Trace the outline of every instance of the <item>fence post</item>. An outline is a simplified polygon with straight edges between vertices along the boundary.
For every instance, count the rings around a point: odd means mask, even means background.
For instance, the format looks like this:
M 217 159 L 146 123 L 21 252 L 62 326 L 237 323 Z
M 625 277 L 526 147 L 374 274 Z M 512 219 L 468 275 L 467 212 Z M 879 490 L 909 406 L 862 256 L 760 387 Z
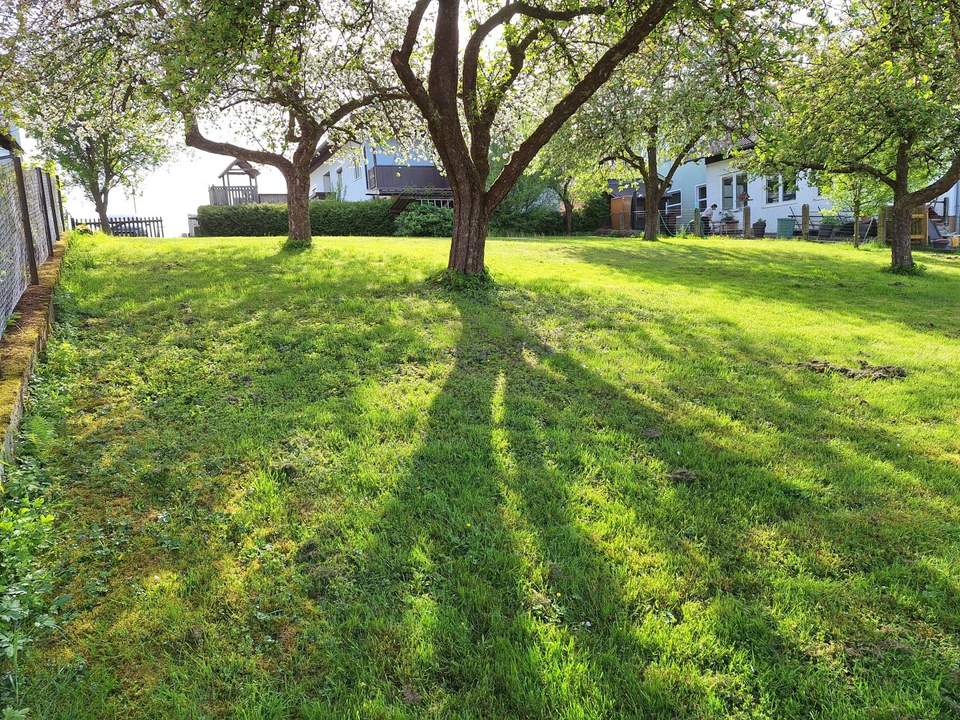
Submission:
M 54 242 L 59 241 L 60 236 L 66 229 L 64 224 L 60 215 L 60 207 L 57 201 L 58 196 L 54 191 L 54 183 L 52 175 L 48 173 L 46 177 L 49 198 L 51 206 L 54 223 Z
M 751 220 L 751 210 L 749 205 L 744 205 L 742 219 L 744 228 L 743 229 L 743 238 L 752 238 L 753 234 Z
M 701 214 L 699 207 L 695 207 L 693 212 L 693 216 L 694 234 L 697 236 L 702 236 L 703 232 Z
M 810 211 L 809 204 L 803 203 L 801 210 L 801 236 L 804 241 L 809 240 L 810 222 Z
M 63 201 L 63 196 L 60 190 L 60 184 L 58 176 L 54 176 L 56 179 L 54 186 L 56 190 L 56 197 L 59 210 L 61 228 L 65 231 L 66 229 L 66 216 Z M 51 181 L 53 184 L 53 179 Z
M 52 255 L 53 251 L 53 232 L 50 227 L 51 215 L 55 214 L 52 202 L 52 195 L 49 199 L 49 207 L 48 204 L 48 193 L 45 187 L 43 171 L 39 168 L 35 168 L 35 172 L 40 196 L 40 203 L 43 214 L 43 221 L 49 253 Z
M 29 213 L 25 182 L 21 160 L 19 156 L 11 151 L 18 193 L 20 208 L 30 276 L 31 284 L 35 285 L 40 284 L 36 262 L 36 255 Z

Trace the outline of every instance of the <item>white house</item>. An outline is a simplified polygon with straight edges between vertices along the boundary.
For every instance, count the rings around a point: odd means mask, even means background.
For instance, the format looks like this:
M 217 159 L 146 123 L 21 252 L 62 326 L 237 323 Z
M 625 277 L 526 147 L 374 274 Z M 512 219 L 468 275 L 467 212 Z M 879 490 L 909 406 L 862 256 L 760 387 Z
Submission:
M 821 196 L 818 188 L 809 182 L 806 172 L 761 176 L 753 175 L 737 167 L 727 153 L 720 153 L 704 158 L 705 170 L 704 184 L 697 189 L 698 206 L 702 211 L 716 204 L 713 229 L 742 233 L 744 207 L 750 205 L 750 224 L 763 220 L 766 225 L 766 234 L 776 234 L 778 219 L 793 219 L 799 221 L 803 204 L 809 205 L 810 213 L 815 216 L 832 207 L 830 200 Z
M 449 184 L 426 153 L 401 154 L 395 144 L 390 148 L 375 148 L 371 143 L 349 143 L 326 161 L 314 168 L 311 173 L 311 190 L 313 195 L 321 198 L 334 197 L 348 201 L 362 201 L 380 198 L 394 198 L 401 202 L 415 200 L 448 207 L 452 202 Z

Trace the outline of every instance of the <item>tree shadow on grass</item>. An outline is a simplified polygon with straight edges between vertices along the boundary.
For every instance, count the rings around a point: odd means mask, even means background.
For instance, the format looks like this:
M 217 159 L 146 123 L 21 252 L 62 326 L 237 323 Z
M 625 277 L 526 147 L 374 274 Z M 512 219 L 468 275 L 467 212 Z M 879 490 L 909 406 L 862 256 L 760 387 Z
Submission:
M 750 247 L 748 240 L 729 247 L 677 241 L 666 244 L 642 244 L 582 243 L 572 245 L 563 251 L 580 261 L 606 266 L 620 273 L 656 283 L 717 289 L 734 298 L 757 299 L 793 303 L 801 307 L 874 322 L 895 322 L 918 332 L 942 331 L 954 337 L 960 336 L 960 319 L 943 313 L 931 313 L 931 309 L 960 303 L 960 269 L 945 260 L 934 258 L 937 271 L 918 278 L 905 278 L 882 272 L 883 265 L 877 262 L 878 252 L 850 252 L 841 257 L 799 253 L 797 243 L 785 243 L 783 253 L 767 247 Z
M 956 503 L 929 506 L 931 525 L 923 527 L 857 483 L 832 487 L 828 502 L 744 449 L 723 446 L 730 428 L 685 426 L 659 402 L 640 400 L 541 340 L 495 297 L 486 301 L 456 299 L 463 323 L 454 366 L 430 409 L 421 447 L 410 461 L 406 478 L 386 496 L 362 554 L 343 560 L 334 541 L 317 553 L 326 578 L 331 564 L 347 579 L 331 582 L 320 594 L 320 604 L 333 626 L 350 629 L 337 643 L 341 665 L 328 676 L 325 688 L 348 688 L 362 677 L 363 692 L 337 691 L 322 708 L 329 712 L 374 696 L 373 707 L 405 714 L 507 717 L 703 717 L 750 711 L 797 718 L 813 712 L 842 717 L 899 700 L 883 693 L 888 686 L 930 709 L 940 701 L 914 675 L 945 666 L 956 643 L 936 651 L 923 647 L 919 628 L 894 598 L 844 589 L 848 581 L 871 587 L 885 572 L 908 572 L 919 585 L 942 595 L 923 609 L 941 639 L 956 629 L 956 602 L 948 599 L 952 581 L 917 560 L 935 547 L 956 515 Z M 831 414 L 812 407 L 783 376 L 785 391 L 772 415 L 843 432 Z M 827 446 L 816 459 L 827 466 L 826 486 L 863 473 L 849 458 Z M 896 443 L 874 427 L 860 452 L 887 450 Z M 697 478 L 690 482 L 671 480 L 675 451 Z M 886 525 L 872 536 L 877 547 L 861 547 L 879 517 Z M 888 647 L 896 647 L 902 658 L 878 662 Z M 878 617 L 905 623 L 895 630 L 874 623 Z M 852 512 L 843 505 L 862 502 L 873 509 Z M 917 645 L 890 636 L 904 631 Z M 690 352 L 716 352 L 716 348 L 692 346 Z M 739 352 L 755 352 L 742 337 Z M 809 633 L 792 626 L 810 622 Z M 906 604 L 924 603 L 917 593 Z
M 142 503 L 157 541 L 140 546 L 141 561 L 159 579 L 131 592 L 126 578 L 110 591 L 98 644 L 117 654 L 111 665 L 141 669 L 149 685 L 104 676 L 104 665 L 76 678 L 76 697 L 128 681 L 123 702 L 142 702 L 143 716 L 240 714 L 265 717 L 719 717 L 739 713 L 781 717 L 848 716 L 911 708 L 930 717 L 947 707 L 960 610 L 949 562 L 958 512 L 953 467 L 914 455 L 869 408 L 847 413 L 844 380 L 802 378 L 732 324 L 709 334 L 670 315 L 544 288 L 536 293 L 502 287 L 489 296 L 451 295 L 412 276 L 372 279 L 364 263 L 345 260 L 314 278 L 298 278 L 294 302 L 280 259 L 223 258 L 215 270 L 181 266 L 166 281 L 180 295 L 135 306 L 105 280 L 90 309 L 108 341 L 86 363 L 130 362 L 114 345 L 127 330 L 146 351 L 128 387 L 113 388 L 136 412 L 110 414 L 84 438 L 78 458 Z M 155 517 L 172 503 L 185 510 L 176 535 Z M 217 480 L 231 462 L 245 492 Z M 117 421 L 133 415 L 150 440 Z M 211 438 L 225 439 L 221 458 L 212 458 Z M 422 376 L 423 384 L 396 382 L 398 373 Z M 623 348 L 605 348 L 607 338 L 623 338 Z M 681 466 L 694 478 L 669 478 Z

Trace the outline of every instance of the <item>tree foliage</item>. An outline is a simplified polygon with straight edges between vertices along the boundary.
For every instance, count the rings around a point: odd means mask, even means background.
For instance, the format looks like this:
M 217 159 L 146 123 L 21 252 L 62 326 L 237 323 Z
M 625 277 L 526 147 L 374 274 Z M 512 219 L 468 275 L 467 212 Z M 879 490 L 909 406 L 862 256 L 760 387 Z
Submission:
M 37 15 L 38 8 L 28 4 L 15 14 L 18 40 L 6 47 L 0 107 L 38 143 L 41 154 L 61 167 L 68 181 L 80 187 L 95 205 L 105 232 L 109 232 L 107 216 L 110 193 L 119 187 L 135 188 L 144 175 L 162 163 L 171 153 L 170 138 L 176 127 L 157 100 L 144 90 L 143 69 L 136 56 L 111 42 L 87 43 L 68 43 L 51 28 L 68 28 L 73 16 L 60 11 L 59 15 L 50 15 L 50 24 L 41 23 Z M 39 3 L 41 9 L 52 14 L 55 8 L 49 3 Z
M 892 265 L 897 270 L 910 270 L 913 265 L 910 243 L 910 215 L 913 208 L 931 201 L 960 179 L 960 4 L 954 0 L 852 0 L 832 14 L 819 17 L 782 81 L 776 107 L 761 129 L 754 163 L 765 172 L 807 168 L 831 174 L 854 174 L 885 184 L 893 196 Z
M 277 167 L 288 182 L 289 245 L 302 246 L 311 242 L 307 206 L 310 171 L 349 139 L 381 138 L 388 133 L 390 123 L 383 118 L 389 102 L 404 95 L 384 82 L 391 80 L 385 43 L 391 34 L 386 27 L 390 16 L 377 3 L 346 0 L 322 3 L 292 3 L 287 0 L 272 0 L 260 3 L 240 3 L 229 0 L 208 0 L 200 4 L 179 0 L 169 0 L 165 10 L 156 14 L 163 27 L 156 51 L 162 72 L 158 83 L 169 105 L 183 116 L 188 146 Z M 209 138 L 201 128 L 202 123 L 233 123 L 235 131 L 253 141 L 242 145 Z

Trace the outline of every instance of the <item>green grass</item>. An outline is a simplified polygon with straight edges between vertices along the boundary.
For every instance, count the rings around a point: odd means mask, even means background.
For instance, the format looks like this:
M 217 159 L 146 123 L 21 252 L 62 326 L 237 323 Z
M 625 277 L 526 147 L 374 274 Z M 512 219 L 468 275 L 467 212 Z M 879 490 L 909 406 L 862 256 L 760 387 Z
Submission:
M 319 238 L 309 253 L 280 254 L 279 239 L 114 240 L 79 237 L 69 252 L 59 297 L 62 318 L 40 373 L 26 427 L 51 484 L 47 495 L 60 532 L 49 558 L 72 601 L 62 631 L 30 651 L 22 693 L 36 718 L 948 718 L 960 712 L 960 260 L 926 255 L 922 277 L 891 276 L 887 251 L 791 242 L 682 239 L 651 242 L 606 239 L 491 241 L 487 252 L 496 287 L 452 292 L 431 278 L 445 263 L 448 242 L 428 239 Z M 811 372 L 797 365 L 814 357 L 855 368 L 859 360 L 904 366 L 906 379 L 873 382 Z

